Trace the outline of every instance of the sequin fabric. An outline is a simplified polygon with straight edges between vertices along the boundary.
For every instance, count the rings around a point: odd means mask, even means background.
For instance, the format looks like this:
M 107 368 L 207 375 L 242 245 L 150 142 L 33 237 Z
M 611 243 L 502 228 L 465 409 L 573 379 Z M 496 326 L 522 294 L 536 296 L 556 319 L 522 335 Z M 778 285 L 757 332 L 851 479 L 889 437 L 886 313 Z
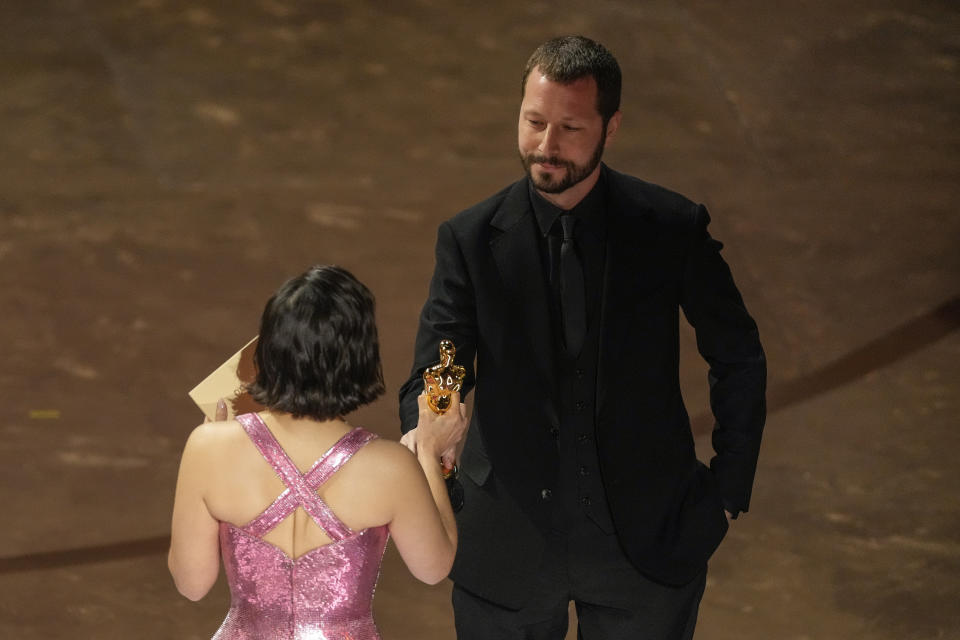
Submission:
M 236 417 L 246 432 L 288 488 L 260 515 L 242 528 L 221 521 L 220 540 L 222 557 L 231 593 L 231 608 L 213 640 L 379 640 L 380 636 L 373 620 L 371 606 L 388 534 L 386 525 L 354 532 L 341 522 L 316 493 L 316 489 L 339 469 L 358 450 L 377 436 L 360 428 L 355 428 L 336 443 L 306 473 L 301 474 L 256 413 Z M 333 541 L 295 558 L 260 537 L 298 508 L 302 507 Z

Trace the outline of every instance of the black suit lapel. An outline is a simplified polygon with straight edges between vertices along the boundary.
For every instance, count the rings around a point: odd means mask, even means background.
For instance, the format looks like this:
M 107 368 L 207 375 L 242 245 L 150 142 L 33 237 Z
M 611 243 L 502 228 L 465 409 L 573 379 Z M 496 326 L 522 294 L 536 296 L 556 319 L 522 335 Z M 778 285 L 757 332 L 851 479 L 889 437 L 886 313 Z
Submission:
M 518 322 L 517 330 L 525 332 L 530 349 L 531 363 L 545 382 L 550 400 L 546 409 L 551 419 L 556 422 L 557 413 L 554 405 L 556 377 L 554 370 L 554 356 L 551 318 L 548 313 L 549 305 L 538 243 L 538 229 L 529 200 L 528 180 L 520 180 L 509 192 L 500 209 L 491 220 L 491 226 L 499 230 L 490 242 L 490 248 L 501 278 L 510 308 Z
M 648 219 L 646 201 L 629 197 L 620 187 L 617 173 L 605 168 L 608 188 L 606 195 L 608 235 L 600 316 L 596 400 L 596 414 L 600 425 L 602 408 L 607 405 L 607 394 L 631 393 L 637 390 L 624 389 L 618 384 L 617 375 L 626 368 L 644 366 L 642 354 L 624 352 L 624 347 L 632 342 L 629 338 L 629 332 L 637 330 L 636 315 L 643 312 L 637 303 L 646 293 L 663 285 L 663 274 L 657 270 L 657 235 L 655 226 Z

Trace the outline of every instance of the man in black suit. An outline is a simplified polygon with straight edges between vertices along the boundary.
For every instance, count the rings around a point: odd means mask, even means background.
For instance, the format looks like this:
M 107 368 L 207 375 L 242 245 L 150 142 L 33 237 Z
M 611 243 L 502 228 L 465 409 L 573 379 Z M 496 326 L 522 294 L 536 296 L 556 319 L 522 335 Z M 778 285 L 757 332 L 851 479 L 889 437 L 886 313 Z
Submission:
M 575 601 L 582 639 L 691 639 L 706 578 L 707 561 L 726 532 L 729 520 L 748 507 L 765 415 L 765 361 L 755 325 L 720 254 L 721 244 L 709 236 L 706 208 L 661 187 L 615 172 L 601 163 L 602 152 L 620 128 L 620 68 L 602 44 L 577 36 L 550 40 L 536 50 L 525 67 L 518 130 L 519 153 L 527 176 L 439 226 L 436 266 L 418 329 L 412 375 L 400 390 L 403 441 L 415 447 L 418 394 L 422 391 L 422 370 L 437 361 L 439 341 L 452 339 L 467 373 L 463 393 L 476 389 L 472 423 L 460 459 L 465 504 L 458 515 L 460 546 L 451 576 L 457 635 L 459 639 L 564 638 L 569 601 Z M 679 385 L 679 309 L 695 329 L 699 352 L 709 362 L 714 455 L 709 467 L 699 462 Z

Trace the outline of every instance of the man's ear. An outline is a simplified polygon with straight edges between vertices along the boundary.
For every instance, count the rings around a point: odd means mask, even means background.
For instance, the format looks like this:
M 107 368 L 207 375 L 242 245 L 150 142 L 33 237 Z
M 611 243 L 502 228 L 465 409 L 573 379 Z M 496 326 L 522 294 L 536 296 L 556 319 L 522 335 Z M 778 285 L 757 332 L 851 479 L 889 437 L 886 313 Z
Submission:
M 604 142 L 605 147 L 612 142 L 613 139 L 619 128 L 622 117 L 622 112 L 618 109 L 611 117 L 607 124 L 606 130 L 606 134 Z

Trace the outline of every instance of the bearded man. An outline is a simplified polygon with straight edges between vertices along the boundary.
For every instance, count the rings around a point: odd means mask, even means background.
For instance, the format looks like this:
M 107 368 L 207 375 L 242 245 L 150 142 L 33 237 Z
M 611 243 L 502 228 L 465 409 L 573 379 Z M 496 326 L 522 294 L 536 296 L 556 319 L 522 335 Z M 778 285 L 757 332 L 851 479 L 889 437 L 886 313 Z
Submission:
M 621 127 L 619 64 L 605 47 L 579 35 L 548 40 L 532 54 L 523 72 L 517 143 L 526 177 L 439 226 L 435 270 L 419 322 L 412 375 L 400 391 L 403 440 L 414 448 L 423 370 L 437 360 L 439 341 L 451 339 L 467 372 L 462 394 L 476 390 L 472 421 L 460 462 L 464 506 L 458 515 L 459 547 L 452 574 L 455 621 L 459 639 L 562 639 L 567 631 L 569 602 L 576 603 L 580 639 L 691 639 L 706 579 L 707 561 L 727 531 L 729 520 L 748 508 L 765 416 L 766 364 L 758 333 L 720 253 L 721 244 L 709 235 L 707 209 L 674 192 L 607 168 L 600 158 Z M 711 465 L 699 463 L 679 384 L 679 310 L 696 331 L 698 350 L 709 364 L 711 404 L 716 420 Z

